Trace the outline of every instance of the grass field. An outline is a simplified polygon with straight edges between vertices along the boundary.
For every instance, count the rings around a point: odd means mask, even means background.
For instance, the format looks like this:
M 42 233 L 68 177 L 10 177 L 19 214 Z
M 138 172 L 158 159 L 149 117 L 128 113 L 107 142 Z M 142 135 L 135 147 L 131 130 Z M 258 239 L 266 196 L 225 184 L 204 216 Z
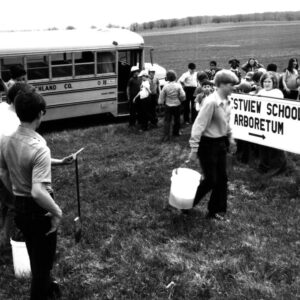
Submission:
M 73 220 L 76 215 L 76 197 L 74 166 L 54 167 L 53 172 L 54 187 L 57 201 L 64 211 L 64 218 L 60 230 L 58 248 L 60 255 L 55 267 L 55 275 L 63 287 L 64 300 L 91 299 L 175 299 L 253 300 L 266 299 L 291 300 L 300 299 L 300 224 L 300 208 L 298 188 L 291 167 L 285 174 L 269 179 L 257 174 L 255 162 L 248 166 L 235 162 L 229 183 L 228 215 L 230 223 L 221 223 L 205 220 L 207 198 L 188 216 L 183 216 L 176 209 L 163 210 L 164 203 L 168 198 L 172 170 L 180 166 L 189 153 L 188 141 L 191 127 L 183 128 L 183 135 L 166 144 L 160 144 L 161 127 L 142 134 L 128 130 L 126 123 L 70 129 L 44 134 L 54 157 L 62 157 L 84 146 L 85 150 L 82 154 L 79 167 L 84 234 L 81 244 L 75 245 L 73 235 Z M 277 62 L 282 68 L 290 56 L 297 55 L 299 40 L 296 26 L 293 31 L 287 27 L 266 28 L 247 31 L 242 28 L 217 32 L 146 37 L 146 43 L 156 46 L 155 54 L 159 64 L 183 72 L 188 61 L 194 61 L 202 67 L 207 66 L 209 60 L 215 58 L 223 67 L 233 54 L 242 60 L 253 54 L 264 63 Z M 29 289 L 29 280 L 18 280 L 14 278 L 11 255 L 9 249 L 0 258 L 0 300 L 10 299 L 23 300 L 28 299 Z M 239 47 L 208 47 L 204 44 L 216 45 L 221 44 L 241 45 Z M 289 155 L 290 163 L 300 161 L 296 155 Z
M 162 211 L 164 201 L 168 198 L 171 172 L 182 163 L 189 151 L 187 142 L 191 128 L 185 128 L 183 136 L 167 144 L 160 144 L 161 128 L 142 134 L 129 131 L 125 123 L 50 133 L 46 137 L 54 157 L 62 157 L 85 144 L 86 148 L 80 161 L 80 175 L 84 232 L 82 244 L 74 246 L 72 221 L 76 214 L 74 166 L 56 167 L 53 171 L 54 185 L 57 200 L 63 208 L 65 218 L 60 229 L 59 244 L 60 258 L 55 268 L 55 273 L 63 287 L 64 299 L 285 299 L 300 299 L 299 253 L 299 239 L 300 205 L 294 180 L 289 173 L 267 180 L 259 175 L 253 167 L 235 164 L 230 180 L 229 213 L 230 223 L 216 223 L 204 219 L 206 200 L 188 217 L 184 217 L 176 210 Z M 29 281 L 14 279 L 10 252 L 0 258 L 0 299 L 27 299 Z M 173 281 L 172 287 L 166 288 Z
M 255 57 L 265 66 L 272 62 L 277 64 L 279 72 L 287 67 L 289 58 L 296 56 L 300 59 L 299 43 L 300 45 L 300 22 L 294 22 L 272 23 L 268 22 L 252 23 L 243 23 L 236 25 L 231 24 L 217 25 L 210 25 L 186 28 L 175 29 L 168 32 L 164 31 L 143 33 L 146 45 L 151 45 L 155 48 L 154 57 L 156 62 L 168 69 L 173 69 L 177 71 L 179 75 L 185 71 L 189 62 L 195 62 L 198 70 L 208 69 L 210 60 L 216 60 L 220 67 L 229 68 L 228 62 L 230 58 L 234 57 L 239 59 L 243 63 L 247 61 L 249 57 Z

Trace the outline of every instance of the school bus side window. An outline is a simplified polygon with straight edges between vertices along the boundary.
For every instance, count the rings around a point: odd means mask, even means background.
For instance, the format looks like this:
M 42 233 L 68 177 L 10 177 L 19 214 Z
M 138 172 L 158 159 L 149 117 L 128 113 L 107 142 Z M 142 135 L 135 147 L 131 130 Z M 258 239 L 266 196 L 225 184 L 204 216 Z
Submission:
M 116 71 L 116 61 L 115 53 L 113 52 L 97 52 L 97 74 L 111 73 L 115 73 Z
M 11 79 L 10 68 L 14 65 L 22 65 L 24 64 L 23 57 L 19 56 L 13 56 L 15 57 L 10 57 L 2 58 L 1 61 L 1 77 L 4 82 L 6 82 L 10 80 Z
M 72 77 L 72 54 L 70 53 L 60 53 L 58 54 L 52 54 L 51 57 L 51 64 L 52 78 L 57 78 Z
M 37 55 L 35 56 L 28 56 L 27 59 L 27 76 L 28 80 L 32 80 L 47 79 L 49 78 L 49 61 L 48 56 L 44 55 Z
M 94 75 L 95 73 L 95 61 L 94 52 L 88 51 L 82 51 L 84 52 L 75 53 L 75 75 L 77 76 Z

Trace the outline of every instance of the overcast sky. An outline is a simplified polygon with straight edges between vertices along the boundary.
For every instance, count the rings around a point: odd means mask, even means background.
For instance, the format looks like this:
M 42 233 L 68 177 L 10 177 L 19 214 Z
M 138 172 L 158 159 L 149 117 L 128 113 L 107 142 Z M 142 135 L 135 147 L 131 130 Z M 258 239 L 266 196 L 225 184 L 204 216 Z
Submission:
M 89 28 L 93 25 L 97 27 L 103 27 L 110 23 L 115 25 L 128 26 L 132 23 L 137 22 L 139 23 L 154 20 L 165 18 L 181 18 L 189 16 L 214 15 L 223 15 L 271 11 L 300 11 L 300 0 L 293 1 L 289 0 L 281 1 L 253 0 L 161 0 L 85 0 L 15 0 L 13 1 L 1 0 L 1 5 L 0 30 L 21 29 L 46 29 L 50 27 L 57 27 L 63 30 L 66 26 L 71 25 L 77 28 Z

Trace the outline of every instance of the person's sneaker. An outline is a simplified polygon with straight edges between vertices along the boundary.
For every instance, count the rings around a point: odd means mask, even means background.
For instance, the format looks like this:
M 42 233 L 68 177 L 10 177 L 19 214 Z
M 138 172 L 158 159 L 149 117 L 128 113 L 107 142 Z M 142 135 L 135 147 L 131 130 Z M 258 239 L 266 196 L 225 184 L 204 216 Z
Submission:
M 215 216 L 213 217 L 215 220 L 222 221 L 226 221 L 225 215 L 217 213 L 213 215 Z
M 225 218 L 225 213 L 212 213 L 208 212 L 205 217 L 207 219 L 214 219 L 220 221 L 227 221 L 226 216 Z

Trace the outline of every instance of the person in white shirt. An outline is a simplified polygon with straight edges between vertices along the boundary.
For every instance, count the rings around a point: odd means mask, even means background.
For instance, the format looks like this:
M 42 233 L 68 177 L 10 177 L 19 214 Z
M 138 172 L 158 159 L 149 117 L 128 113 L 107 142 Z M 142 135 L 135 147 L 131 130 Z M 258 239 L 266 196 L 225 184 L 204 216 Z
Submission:
M 232 92 L 234 87 L 238 82 L 237 76 L 232 72 L 228 70 L 222 70 L 217 73 L 214 80 L 216 87 L 216 91 L 207 97 L 193 125 L 191 134 L 190 143 L 191 151 L 189 157 L 189 161 L 194 161 L 198 156 L 204 177 L 199 185 L 195 197 L 193 206 L 196 206 L 205 195 L 211 191 L 211 195 L 208 204 L 208 212 L 206 216 L 209 219 L 224 220 L 227 209 L 227 193 L 228 189 L 227 182 L 227 177 L 226 156 L 227 152 L 235 149 L 235 143 L 232 137 L 229 122 L 231 110 L 228 97 Z
M 151 101 L 150 97 L 151 93 L 150 87 L 149 76 L 148 71 L 144 70 L 140 72 L 139 77 L 142 77 L 142 81 L 140 89 L 140 92 L 137 94 L 133 100 L 134 104 L 137 100 L 138 102 L 139 110 L 140 114 L 139 121 L 141 125 L 141 130 L 145 132 L 148 128 L 148 124 L 151 119 L 152 119 L 151 110 Z
M 188 71 L 182 74 L 178 81 L 181 83 L 184 89 L 186 95 L 186 99 L 183 103 L 184 113 L 184 122 L 187 124 L 193 123 L 197 115 L 197 113 L 194 106 L 194 102 L 195 98 L 194 93 L 197 86 L 197 72 L 195 71 L 196 67 L 197 66 L 193 63 L 189 63 L 188 66 Z

